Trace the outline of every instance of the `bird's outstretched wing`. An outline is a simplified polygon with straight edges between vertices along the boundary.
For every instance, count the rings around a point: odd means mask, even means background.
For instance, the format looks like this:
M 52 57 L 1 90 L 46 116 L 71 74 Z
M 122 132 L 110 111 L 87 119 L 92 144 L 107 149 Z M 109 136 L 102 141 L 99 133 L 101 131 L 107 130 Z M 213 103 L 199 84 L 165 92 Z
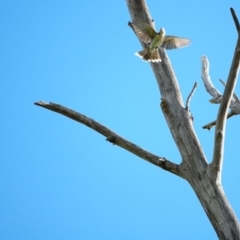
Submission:
M 151 42 L 154 37 L 155 37 L 157 33 L 156 32 L 151 26 L 146 23 L 136 20 L 133 23 L 129 22 L 129 24 L 133 29 L 136 34 L 142 42 L 149 43 Z
M 181 38 L 173 36 L 165 36 L 164 40 L 161 46 L 162 48 L 169 49 L 169 50 L 183 47 L 188 46 L 191 42 L 191 40 L 186 38 Z

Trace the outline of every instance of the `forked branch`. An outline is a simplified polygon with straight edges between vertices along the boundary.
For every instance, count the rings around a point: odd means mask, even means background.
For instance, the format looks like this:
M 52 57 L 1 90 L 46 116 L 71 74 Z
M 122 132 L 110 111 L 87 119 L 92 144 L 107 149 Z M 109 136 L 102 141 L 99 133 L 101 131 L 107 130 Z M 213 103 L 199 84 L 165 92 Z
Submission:
M 240 42 L 239 44 L 240 39 L 239 34 L 240 34 L 239 30 L 240 28 L 238 19 L 233 8 L 230 8 L 231 13 L 238 33 L 238 39 L 231 67 L 229 74 L 228 81 L 231 79 L 230 83 L 228 85 L 228 89 L 225 89 L 224 93 L 226 97 L 225 96 L 225 101 L 221 105 L 226 107 L 226 100 L 230 100 L 229 101 L 228 107 L 232 110 L 228 113 L 226 118 L 230 118 L 232 116 L 240 114 L 240 102 L 236 94 L 234 94 L 234 88 L 237 80 L 239 68 Z M 208 93 L 214 97 L 209 101 L 212 103 L 218 103 L 216 104 L 223 102 L 222 100 L 223 96 L 213 85 L 210 78 L 209 73 L 209 64 L 208 60 L 204 55 L 202 58 L 202 79 L 207 92 L 210 92 Z M 216 125 L 217 121 L 217 120 L 209 123 L 202 127 L 205 129 L 209 129 L 209 130 L 214 126 Z M 226 88 L 226 84 L 221 80 L 220 80 L 223 84 Z M 220 110 L 219 108 L 219 112 L 218 117 L 220 114 Z M 230 95 L 231 92 L 231 97 Z
M 94 120 L 86 116 L 75 111 L 55 103 L 48 103 L 41 101 L 35 103 L 35 105 L 42 107 L 61 114 L 68 117 L 89 127 L 103 135 L 106 136 L 106 140 L 127 150 L 132 153 L 149 162 L 153 164 L 162 168 L 163 169 L 181 177 L 182 176 L 179 170 L 179 165 L 175 164 L 163 157 L 160 157 L 149 152 L 130 142 L 115 133 L 106 127 Z
M 213 98 L 209 100 L 210 102 L 214 104 L 218 104 L 221 103 L 223 95 L 215 88 L 211 80 L 209 73 L 209 62 L 206 56 L 204 56 L 201 58 L 202 62 L 202 79 L 204 83 L 206 90 Z M 238 97 L 234 92 L 233 95 L 231 99 L 230 106 L 231 111 L 227 114 L 227 119 L 235 115 L 236 115 L 240 114 L 240 101 Z M 216 125 L 216 120 L 204 125 L 203 127 L 204 129 L 208 129 L 209 130 L 214 126 Z M 225 87 L 226 85 L 224 81 L 220 79 L 220 81 L 224 86 Z

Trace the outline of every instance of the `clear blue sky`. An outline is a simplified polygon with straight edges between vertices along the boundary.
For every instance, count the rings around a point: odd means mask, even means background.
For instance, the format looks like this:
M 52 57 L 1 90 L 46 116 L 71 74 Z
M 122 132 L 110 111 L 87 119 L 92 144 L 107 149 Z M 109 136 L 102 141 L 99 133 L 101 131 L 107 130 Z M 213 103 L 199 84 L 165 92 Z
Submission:
M 197 198 L 187 182 L 156 167 L 124 150 L 105 141 L 104 137 L 86 127 L 63 116 L 33 105 L 36 100 L 50 101 L 64 105 L 97 120 L 122 136 L 157 155 L 165 157 L 179 164 L 181 160 L 159 106 L 160 98 L 158 88 L 149 64 L 134 56 L 134 52 L 141 50 L 139 42 L 127 24 L 130 18 L 125 1 L 59 1 L 18 0 L 0 1 L 0 62 L 1 100 L 0 203 L 0 240 L 26 240 L 125 239 L 151 240 L 160 239 L 218 239 Z M 194 118 L 194 126 L 209 163 L 212 157 L 214 129 L 210 131 L 203 130 L 202 126 L 215 119 L 219 105 L 212 105 L 207 101 L 211 98 L 205 91 L 201 78 L 201 56 L 206 55 L 210 61 L 210 72 L 213 82 L 220 91 L 224 90 L 218 80 L 227 78 L 237 38 L 237 34 L 229 9 L 233 6 L 240 20 L 240 11 L 239 0 L 220 1 L 161 1 L 147 0 L 148 6 L 157 28 L 164 27 L 168 35 L 192 38 L 192 46 L 183 49 L 168 52 L 180 85 L 182 94 L 185 101 L 195 81 L 199 84 L 190 105 Z M 239 125 L 240 117 L 237 116 L 227 121 L 226 147 L 224 156 L 223 185 L 228 198 L 236 213 L 240 218 L 239 172 L 240 167 L 239 136 Z M 239 83 L 235 92 L 240 95 Z

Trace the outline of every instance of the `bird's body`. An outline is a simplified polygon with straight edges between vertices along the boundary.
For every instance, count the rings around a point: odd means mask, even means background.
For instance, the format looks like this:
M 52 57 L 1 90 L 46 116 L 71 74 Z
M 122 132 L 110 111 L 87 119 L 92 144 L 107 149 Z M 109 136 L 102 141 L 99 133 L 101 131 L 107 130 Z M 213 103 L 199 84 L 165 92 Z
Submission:
M 156 33 L 156 36 L 153 38 L 148 47 L 141 51 L 136 53 L 136 55 L 143 59 L 143 60 L 148 61 L 157 62 L 161 61 L 159 54 L 158 49 L 163 43 L 165 35 L 165 30 L 162 28 L 161 28 L 159 33 Z
M 133 29 L 136 34 L 142 42 L 149 43 L 148 47 L 141 51 L 136 53 L 136 55 L 143 59 L 143 60 L 151 62 L 160 62 L 161 60 L 158 50 L 158 48 L 172 49 L 186 46 L 190 44 L 190 40 L 185 38 L 181 38 L 173 36 L 165 36 L 165 32 L 164 27 L 160 29 L 159 33 L 158 33 L 149 25 L 140 21 L 135 21 L 132 23 L 129 22 L 129 24 Z

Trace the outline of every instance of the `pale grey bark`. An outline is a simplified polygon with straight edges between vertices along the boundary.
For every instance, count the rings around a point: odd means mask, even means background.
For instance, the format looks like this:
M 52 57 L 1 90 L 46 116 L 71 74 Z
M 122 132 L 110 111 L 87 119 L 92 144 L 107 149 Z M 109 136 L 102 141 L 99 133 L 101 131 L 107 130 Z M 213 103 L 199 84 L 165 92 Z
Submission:
M 178 84 L 170 62 L 164 50 L 160 48 L 159 52 L 162 59 L 162 63 L 150 63 L 153 70 L 160 90 L 162 102 L 161 105 L 163 113 L 165 117 L 174 140 L 179 150 L 182 157 L 182 162 L 180 165 L 180 169 L 184 177 L 190 184 L 198 197 L 216 232 L 220 239 L 240 239 L 240 229 L 238 220 L 225 196 L 221 183 L 221 171 L 220 173 L 222 160 L 222 146 L 225 128 L 224 121 L 220 120 L 218 124 L 218 129 L 216 133 L 217 137 L 216 141 L 219 146 L 220 152 L 215 151 L 213 165 L 208 163 L 193 128 L 189 112 L 183 105 L 183 103 Z M 144 0 L 127 0 L 127 3 L 132 20 L 139 18 L 143 21 L 151 23 L 151 18 Z M 233 92 L 234 82 L 230 80 L 227 84 L 225 98 L 231 98 L 232 92 Z M 223 108 L 227 109 L 230 103 L 230 100 L 224 100 L 226 104 L 222 105 L 222 115 L 226 120 L 226 115 Z M 229 85 L 233 85 L 231 89 Z
M 221 103 L 222 98 L 222 94 L 215 88 L 211 80 L 209 73 L 209 62 L 207 57 L 206 56 L 202 56 L 201 60 L 202 66 L 202 72 L 201 76 L 204 83 L 205 88 L 206 90 L 213 98 L 209 100 L 212 103 L 216 104 Z
M 206 56 L 203 56 L 201 60 L 202 62 L 202 79 L 207 92 L 213 97 L 210 101 L 211 103 L 218 104 L 222 102 L 223 95 L 215 88 L 211 80 L 209 72 L 210 67 L 209 66 L 209 61 Z M 227 118 L 229 118 L 235 115 L 239 115 L 240 113 L 240 101 L 237 95 L 233 92 L 233 95 L 230 101 L 230 106 L 228 107 L 232 110 L 227 114 Z M 209 130 L 214 126 L 215 126 L 217 121 L 215 120 L 203 126 L 204 129 L 208 129 Z M 226 87 L 226 83 L 223 80 L 219 79 L 222 84 Z
M 196 89 L 198 84 L 196 83 L 198 82 L 195 82 L 193 87 L 187 99 L 186 104 L 186 110 L 189 110 L 190 101 Z
M 71 109 L 65 107 L 58 104 L 52 103 L 48 103 L 41 101 L 34 103 L 37 105 L 61 114 L 81 123 L 94 130 L 105 136 L 107 141 L 111 142 L 112 144 L 117 145 L 122 148 L 157 166 L 163 169 L 179 176 L 183 177 L 179 170 L 179 165 L 175 164 L 163 157 L 158 156 L 151 153 L 145 150 L 125 139 L 120 136 L 108 128 L 104 126 L 96 121 L 86 116 Z
M 221 105 L 223 119 L 218 121 L 216 129 L 216 136 L 219 146 L 215 148 L 213 162 L 209 164 L 205 156 L 200 143 L 193 128 L 191 115 L 189 111 L 189 102 L 192 94 L 191 92 L 185 108 L 182 98 L 177 80 L 168 57 L 163 49 L 158 50 L 163 62 L 157 63 L 150 63 L 157 81 L 161 96 L 161 108 L 166 120 L 174 140 L 182 157 L 182 161 L 180 165 L 175 164 L 165 158 L 154 155 L 144 150 L 132 143 L 124 139 L 96 121 L 72 110 L 57 104 L 52 103 L 38 102 L 34 104 L 59 113 L 78 121 L 106 136 L 107 140 L 170 172 L 175 174 L 187 180 L 192 187 L 204 209 L 217 234 L 220 239 L 240 239 L 240 228 L 238 220 L 226 197 L 221 184 L 221 176 L 222 154 L 225 126 L 226 112 L 229 106 L 231 97 L 233 92 L 234 84 L 231 79 L 236 76 L 230 74 L 223 97 Z M 144 0 L 126 0 L 132 21 L 136 18 L 148 23 L 153 26 L 153 22 Z M 228 86 L 233 83 L 233 86 Z

